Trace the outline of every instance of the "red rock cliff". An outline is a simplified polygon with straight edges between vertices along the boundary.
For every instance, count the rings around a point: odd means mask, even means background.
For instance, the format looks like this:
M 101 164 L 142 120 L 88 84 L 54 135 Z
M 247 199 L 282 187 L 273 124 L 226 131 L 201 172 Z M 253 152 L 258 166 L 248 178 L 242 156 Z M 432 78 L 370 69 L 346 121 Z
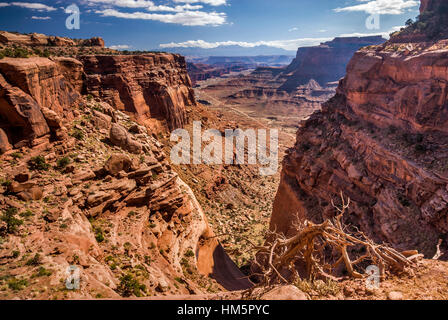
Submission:
M 143 122 L 152 118 L 165 121 L 170 129 L 181 128 L 186 122 L 186 107 L 196 105 L 194 93 L 191 87 L 191 82 L 186 70 L 186 62 L 182 56 L 169 54 L 146 54 L 131 56 L 85 56 L 80 58 L 84 65 L 84 69 L 87 75 L 86 83 L 86 91 L 103 99 L 118 109 L 134 114 L 139 122 Z
M 72 107 L 82 92 L 97 96 L 108 102 L 118 109 L 123 110 L 134 116 L 137 121 L 151 125 L 154 119 L 159 120 L 167 125 L 170 130 L 182 127 L 187 122 L 186 107 L 196 104 L 190 80 L 187 74 L 185 61 L 181 56 L 166 54 L 150 54 L 137 56 L 90 56 L 80 57 L 81 61 L 71 58 L 56 57 L 51 59 L 43 58 L 14 59 L 8 58 L 0 60 L 0 138 L 3 151 L 26 144 L 35 145 L 61 134 L 60 125 L 55 127 L 54 118 L 69 120 L 73 118 Z
M 52 117 L 53 112 L 61 117 L 71 118 L 71 106 L 79 96 L 79 82 L 82 75 L 82 65 L 79 61 L 69 58 L 58 58 L 53 61 L 45 58 L 14 59 L 10 58 L 0 59 L 0 128 L 5 132 L 10 144 L 18 146 L 28 143 L 35 144 L 39 142 L 39 138 L 49 137 L 52 125 L 47 123 L 47 118 Z
M 448 231 L 448 93 L 447 89 L 448 51 L 442 42 L 422 47 L 415 44 L 405 44 L 401 46 L 391 43 L 357 52 L 348 65 L 346 77 L 340 83 L 336 96 L 324 105 L 322 111 L 315 114 L 298 130 L 296 146 L 290 150 L 283 163 L 282 179 L 276 198 L 270 227 L 284 233 L 294 232 L 294 223 L 306 219 L 318 222 L 335 214 L 330 201 L 337 198 L 340 190 L 352 199 L 352 205 L 345 219 L 347 223 L 356 226 L 375 240 L 387 242 L 400 249 L 417 249 L 429 257 L 434 254 L 439 239 L 445 239 Z
M 365 37 L 359 38 L 355 37 L 337 38 L 331 41 L 323 43 L 320 46 L 299 48 L 296 57 L 293 61 L 286 69 L 284 74 L 289 79 L 278 89 L 290 92 L 295 90 L 298 86 L 307 84 L 312 78 L 324 87 L 329 82 L 337 81 L 344 76 L 346 67 L 353 53 L 363 46 L 379 44 L 385 41 L 380 35 L 376 37 Z

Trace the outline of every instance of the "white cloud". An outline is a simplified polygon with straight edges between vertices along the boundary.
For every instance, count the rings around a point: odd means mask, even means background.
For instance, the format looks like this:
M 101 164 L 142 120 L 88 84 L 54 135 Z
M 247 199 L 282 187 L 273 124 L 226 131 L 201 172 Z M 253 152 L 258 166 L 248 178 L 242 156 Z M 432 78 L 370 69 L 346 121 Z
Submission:
M 161 5 L 156 5 L 153 1 L 147 0 L 87 0 L 89 5 L 104 5 L 109 7 L 109 8 L 113 6 L 127 8 L 144 8 L 149 11 L 157 11 L 176 12 L 180 12 L 190 10 L 198 10 L 204 7 L 200 5 L 193 5 L 189 4 L 173 6 Z
M 95 13 L 102 15 L 104 17 L 115 17 L 125 19 L 153 20 L 168 23 L 180 24 L 186 26 L 218 26 L 226 23 L 227 18 L 226 14 L 213 11 L 211 12 L 204 10 L 203 4 L 207 4 L 215 6 L 223 4 L 226 4 L 226 0 L 172 0 L 166 4 L 162 4 L 158 1 L 144 0 L 86 0 L 89 5 L 97 7 Z M 118 10 L 114 7 L 130 9 L 143 9 L 140 11 Z
M 226 0 L 173 0 L 174 2 L 179 3 L 186 3 L 190 4 L 195 3 L 202 3 L 207 4 L 213 6 L 217 6 L 226 5 Z
M 13 6 L 35 10 L 42 12 L 42 11 L 46 11 L 48 12 L 57 10 L 56 8 L 39 3 L 20 2 L 2 3 L 4 2 L 0 3 L 0 7 L 4 7 Z
M 392 28 L 389 31 L 376 33 L 355 33 L 345 34 L 341 34 L 340 37 L 361 37 L 372 36 L 376 36 L 380 35 L 386 39 L 389 39 L 391 33 L 398 31 L 402 28 L 406 27 L 404 26 L 396 26 Z
M 368 14 L 384 14 L 399 15 L 405 13 L 406 10 L 410 9 L 419 5 L 421 1 L 413 0 L 357 0 L 358 2 L 362 2 L 362 4 L 339 8 L 334 9 L 335 12 L 364 12 Z
M 125 50 L 130 48 L 130 46 L 128 45 L 113 45 L 108 47 L 111 49 L 116 50 Z
M 165 23 L 180 24 L 186 26 L 207 26 L 205 25 L 218 26 L 224 24 L 226 21 L 226 14 L 222 13 L 213 12 L 191 11 L 187 11 L 177 12 L 173 14 L 163 14 L 139 12 L 123 12 L 112 9 L 106 9 L 104 10 L 100 10 L 94 11 L 98 14 L 100 14 L 104 17 L 113 17 L 125 19 L 130 19 L 151 20 Z
M 293 51 L 297 50 L 298 47 L 319 45 L 322 42 L 328 41 L 333 38 L 299 38 L 301 39 L 283 40 L 266 41 L 248 42 L 233 41 L 215 42 L 209 42 L 202 40 L 192 40 L 184 42 L 178 43 L 171 42 L 173 43 L 160 44 L 160 48 L 173 48 L 180 47 L 185 48 L 192 47 L 206 49 L 211 49 L 223 46 L 238 46 L 248 48 L 252 48 L 260 46 L 266 46 L 284 49 L 286 50 Z
M 297 27 L 293 27 L 289 29 L 288 32 L 292 32 L 297 31 L 300 29 Z
M 38 20 L 49 20 L 52 18 L 48 16 L 32 16 L 31 19 Z
M 330 38 L 303 38 L 287 40 L 262 41 L 252 42 L 231 41 L 215 42 L 209 42 L 202 40 L 193 40 L 177 43 L 174 42 L 158 45 L 162 48 L 190 48 L 190 47 L 206 49 L 212 49 L 223 46 L 239 46 L 247 48 L 251 48 L 261 46 L 266 46 L 284 49 L 286 50 L 293 51 L 300 47 L 313 46 L 321 44 L 323 42 L 329 41 L 334 39 L 334 37 Z M 337 37 L 358 37 L 377 36 L 381 36 L 386 39 L 389 39 L 390 34 L 403 28 L 403 26 L 396 26 L 385 32 L 369 33 L 360 33 L 342 34 Z

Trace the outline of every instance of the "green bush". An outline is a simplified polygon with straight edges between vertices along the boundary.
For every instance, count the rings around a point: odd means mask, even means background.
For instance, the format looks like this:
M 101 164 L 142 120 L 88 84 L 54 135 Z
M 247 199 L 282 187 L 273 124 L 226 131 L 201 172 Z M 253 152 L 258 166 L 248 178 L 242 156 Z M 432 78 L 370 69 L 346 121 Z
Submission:
M 53 272 L 49 270 L 41 266 L 41 268 L 40 266 L 37 273 L 32 276 L 34 277 L 39 277 L 50 276 L 52 273 Z
M 46 163 L 46 161 L 44 157 L 42 156 L 38 156 L 31 158 L 28 162 L 28 168 L 29 166 L 30 170 L 43 171 L 48 171 L 48 170 L 50 167 L 50 165 Z
M 186 251 L 185 256 L 188 257 L 193 257 L 195 256 L 194 252 L 190 249 Z
M 18 47 L 14 48 L 5 48 L 4 50 L 0 51 L 0 57 L 23 58 L 28 58 L 30 55 L 31 53 L 25 48 Z
M 57 168 L 60 169 L 64 169 L 71 163 L 71 159 L 68 157 L 64 157 L 62 158 L 57 161 Z
M 23 221 L 15 217 L 16 216 L 18 212 L 17 208 L 13 207 L 9 207 L 9 208 L 5 210 L 0 218 L 0 220 L 6 223 L 6 231 L 9 235 L 17 231 L 17 228 L 23 224 Z
M 95 231 L 95 237 L 97 241 L 97 242 L 102 243 L 100 242 L 104 242 L 105 238 L 103 232 L 103 230 L 102 229 L 98 227 L 99 228 L 95 228 L 94 233 Z
M 83 140 L 84 138 L 84 134 L 82 130 L 75 128 L 75 130 L 74 128 L 70 134 L 70 136 L 71 136 L 78 140 Z
M 30 258 L 26 263 L 27 266 L 37 266 L 41 265 L 41 257 L 39 253 L 37 253 L 33 256 L 35 257 Z
M 22 290 L 28 285 L 28 281 L 24 279 L 21 279 L 13 278 L 8 281 L 8 287 L 13 290 L 16 291 Z
M 23 158 L 23 154 L 19 152 L 15 152 L 11 154 L 12 157 L 17 160 L 17 159 L 21 159 Z
M 137 297 L 141 297 L 146 291 L 146 287 L 144 284 L 140 284 L 138 280 L 131 274 L 130 273 L 125 275 L 120 278 L 120 283 L 117 288 L 117 292 L 122 296 L 125 297 L 129 297 L 133 295 Z

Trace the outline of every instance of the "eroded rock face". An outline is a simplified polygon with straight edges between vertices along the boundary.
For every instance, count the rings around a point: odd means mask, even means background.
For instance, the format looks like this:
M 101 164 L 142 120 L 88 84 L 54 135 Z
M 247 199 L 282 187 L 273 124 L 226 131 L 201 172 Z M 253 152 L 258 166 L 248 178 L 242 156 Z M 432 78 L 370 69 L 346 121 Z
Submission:
M 35 33 L 29 34 L 23 34 L 4 31 L 0 31 L 0 43 L 6 45 L 11 45 L 36 46 L 50 46 L 67 47 L 79 45 L 93 47 L 104 47 L 104 39 L 96 37 L 95 38 L 74 40 L 69 38 L 53 36 L 49 36 L 42 34 Z
M 166 54 L 154 54 L 138 56 L 90 56 L 81 58 L 84 64 L 78 60 L 64 57 L 15 59 L 7 58 L 0 60 L 0 126 L 9 140 L 1 139 L 12 145 L 18 147 L 25 144 L 38 144 L 50 137 L 61 139 L 66 133 L 63 122 L 73 119 L 73 106 L 82 92 L 99 96 L 111 103 L 114 108 L 125 111 L 141 124 L 152 125 L 154 121 L 162 122 L 170 129 L 181 128 L 187 121 L 186 108 L 196 104 L 183 57 Z M 112 108 L 107 115 L 94 114 L 93 119 L 98 127 L 109 129 L 114 118 Z M 8 144 L 3 143 L 2 151 L 8 149 Z M 138 149 L 132 152 L 140 152 L 141 148 L 134 146 Z
M 287 81 L 279 88 L 289 92 L 294 91 L 296 87 L 306 84 L 312 79 L 316 81 L 322 86 L 326 86 L 328 82 L 337 81 L 345 75 L 345 71 L 347 64 L 350 60 L 351 56 L 360 48 L 369 45 L 376 45 L 385 41 L 380 35 L 375 37 L 359 37 L 336 38 L 331 41 L 323 43 L 320 46 L 299 48 L 296 57 L 293 61 L 287 68 L 283 74 L 289 74 Z
M 324 105 L 322 112 L 316 113 L 298 130 L 296 146 L 290 150 L 283 163 L 282 180 L 276 198 L 271 224 L 271 228 L 284 233 L 294 233 L 294 224 L 306 219 L 318 222 L 334 216 L 335 212 L 330 200 L 337 200 L 341 191 L 352 199 L 352 205 L 345 218 L 346 223 L 358 227 L 375 241 L 388 243 L 401 250 L 416 249 L 430 257 L 434 254 L 439 239 L 445 239 L 448 231 L 448 165 L 447 161 L 448 133 L 446 128 L 448 116 L 446 87 L 447 83 L 448 50 L 420 49 L 411 53 L 407 50 L 390 52 L 384 46 L 358 51 L 349 64 L 346 77 L 340 83 L 336 96 Z
M 0 126 L 7 135 L 10 143 L 14 145 L 24 143 L 33 143 L 39 138 L 49 135 L 51 128 L 61 129 L 62 125 L 57 123 L 61 118 L 72 119 L 72 113 L 71 106 L 80 96 L 79 92 L 64 75 L 70 73 L 67 68 L 62 68 L 59 63 L 45 58 L 18 59 L 6 58 L 0 61 Z M 72 63 L 78 67 L 73 69 L 73 79 L 79 78 L 79 64 Z M 46 113 L 51 123 L 47 123 L 42 108 L 47 109 Z M 58 61 L 65 61 L 63 58 Z M 59 135 L 60 131 L 54 134 Z
M 170 129 L 176 129 L 182 127 L 187 122 L 186 107 L 196 104 L 190 80 L 186 70 L 186 64 L 184 58 L 178 55 L 166 54 L 147 54 L 135 56 L 85 56 L 80 58 L 84 65 L 84 69 L 87 75 L 86 84 L 86 90 L 95 96 L 99 97 L 118 109 L 134 115 L 141 124 L 153 119 L 164 120 Z

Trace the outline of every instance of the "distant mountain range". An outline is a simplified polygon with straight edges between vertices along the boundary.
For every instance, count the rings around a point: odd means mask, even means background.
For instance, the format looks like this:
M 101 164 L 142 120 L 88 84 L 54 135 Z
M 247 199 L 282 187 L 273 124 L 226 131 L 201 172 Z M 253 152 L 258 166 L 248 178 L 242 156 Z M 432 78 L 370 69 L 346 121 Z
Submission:
M 194 48 L 190 47 L 186 48 L 182 47 L 168 48 L 162 50 L 171 53 L 177 53 L 186 56 L 204 57 L 211 56 L 225 56 L 229 57 L 238 56 L 248 56 L 271 55 L 280 55 L 295 56 L 296 52 L 268 46 L 262 46 L 250 47 L 248 48 L 235 45 L 230 46 L 222 46 L 215 48 L 208 49 L 202 48 Z
M 258 56 L 215 56 L 201 57 L 187 56 L 187 61 L 193 63 L 198 63 L 210 65 L 225 65 L 234 64 L 247 65 L 251 67 L 266 66 L 285 66 L 290 64 L 293 60 L 295 56 L 289 55 L 262 55 Z

